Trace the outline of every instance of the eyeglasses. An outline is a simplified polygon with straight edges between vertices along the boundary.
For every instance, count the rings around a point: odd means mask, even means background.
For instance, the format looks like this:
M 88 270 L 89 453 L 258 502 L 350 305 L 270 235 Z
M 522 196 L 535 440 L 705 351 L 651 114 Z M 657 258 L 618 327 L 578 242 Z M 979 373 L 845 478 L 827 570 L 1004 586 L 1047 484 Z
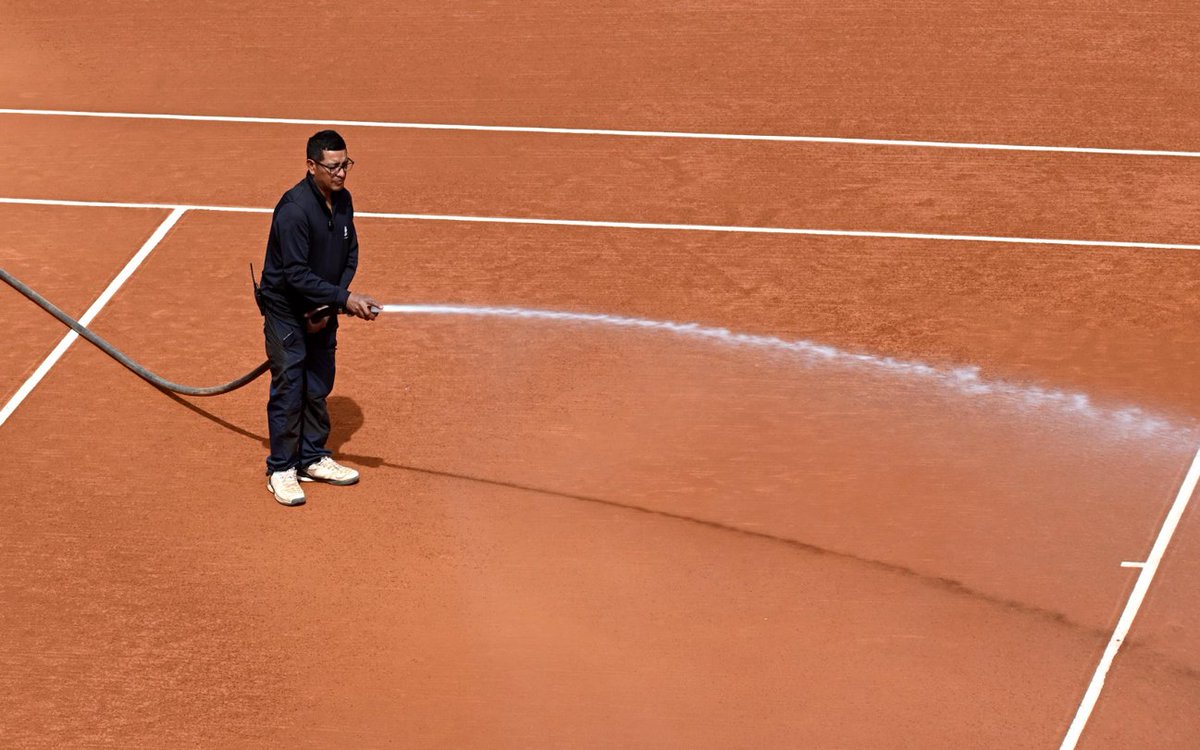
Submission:
M 325 169 L 330 175 L 334 175 L 339 171 L 349 172 L 355 163 L 352 159 L 347 159 L 346 161 L 338 164 L 328 165 L 315 161 L 313 163 Z

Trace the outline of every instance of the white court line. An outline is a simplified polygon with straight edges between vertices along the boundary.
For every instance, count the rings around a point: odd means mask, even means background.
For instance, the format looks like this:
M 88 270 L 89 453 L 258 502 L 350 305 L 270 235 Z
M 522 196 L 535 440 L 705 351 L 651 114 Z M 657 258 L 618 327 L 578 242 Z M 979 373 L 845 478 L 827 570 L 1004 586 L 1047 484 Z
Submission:
M 121 271 L 79 319 L 80 323 L 86 328 L 96 316 L 159 243 L 185 212 L 183 207 L 175 207 L 166 219 L 162 222 L 134 256 L 127 263 Z M 0 411 L 0 426 L 2 426 L 29 394 L 41 381 L 79 336 L 75 331 L 71 329 L 62 339 L 54 349 Z
M 355 217 L 401 220 L 583 227 L 673 231 L 688 231 L 892 239 L 1020 244 L 1112 248 L 1198 251 L 1200 244 L 1188 244 L 999 236 L 841 230 L 777 227 L 607 221 L 534 218 L 372 212 L 356 212 Z M 175 204 L 107 202 L 0 197 L 0 204 L 158 209 L 270 214 L 271 208 Z
M 835 144 L 919 148 L 964 149 L 1010 151 L 1198 158 L 1200 152 L 1164 150 L 1008 144 L 944 141 L 856 138 L 847 137 L 720 133 L 519 126 L 425 123 L 358 120 L 233 116 L 36 109 L 0 108 L 0 115 L 16 115 L 202 122 L 323 126 L 427 130 L 608 136 L 625 137 Z
M 1200 450 L 1198 450 L 1187 474 L 1160 530 L 1150 554 L 1142 568 L 1132 592 L 1099 663 L 1061 746 L 1061 750 L 1074 750 L 1101 693 L 1108 672 L 1122 643 L 1129 632 L 1168 546 L 1200 479 Z

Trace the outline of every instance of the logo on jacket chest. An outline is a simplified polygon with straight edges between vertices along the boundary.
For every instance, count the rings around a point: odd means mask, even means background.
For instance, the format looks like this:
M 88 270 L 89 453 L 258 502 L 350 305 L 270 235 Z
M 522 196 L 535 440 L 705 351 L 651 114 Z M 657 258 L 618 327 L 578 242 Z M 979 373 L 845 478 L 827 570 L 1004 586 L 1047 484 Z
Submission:
M 348 226 L 343 226 L 343 239 L 348 239 Z

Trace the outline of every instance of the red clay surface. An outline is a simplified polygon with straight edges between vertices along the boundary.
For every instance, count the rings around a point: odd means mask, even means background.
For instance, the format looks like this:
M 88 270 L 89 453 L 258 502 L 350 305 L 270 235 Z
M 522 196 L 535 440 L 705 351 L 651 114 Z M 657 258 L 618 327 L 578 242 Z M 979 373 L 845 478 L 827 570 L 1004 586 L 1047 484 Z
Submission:
M 360 129 L 350 151 L 361 161 L 350 182 L 360 211 L 771 226 L 1167 242 L 1187 241 L 1200 178 L 1200 160 L 1176 160 L 860 149 L 749 144 L 707 144 L 611 139 L 381 132 Z M 1200 397 L 1190 383 L 1200 359 L 1188 342 L 1200 313 L 1200 280 L 1193 251 L 1138 250 L 955 243 L 623 232 L 583 233 L 584 238 L 603 237 L 606 252 L 643 268 L 614 308 L 596 306 L 593 311 L 673 316 L 761 332 L 782 332 L 889 355 L 981 365 L 998 376 L 1084 389 L 1095 394 L 1200 415 Z M 297 148 L 311 128 L 217 124 L 128 123 L 7 117 L 15 132 L 50 143 L 42 170 L 22 185 L 21 197 L 257 207 L 273 206 L 280 188 L 299 179 Z M 763 270 L 759 281 L 723 263 L 688 270 L 687 283 L 667 260 L 686 264 L 695 244 L 723 246 Z M 532 260 L 531 269 L 553 263 L 571 292 L 581 263 L 571 254 Z M 112 163 L 104 144 L 122 140 L 130 157 Z M 425 299 L 402 287 L 388 290 L 390 301 Z M 713 297 L 691 300 L 688 283 L 711 288 Z M 440 268 L 403 278 L 430 281 L 442 276 Z M 432 301 L 449 299 L 459 291 L 444 285 Z M 746 303 L 755 292 L 769 296 L 772 305 Z M 543 243 L 553 230 L 536 230 L 528 242 Z M 848 246 L 856 249 L 853 261 L 839 258 Z M 385 244 L 384 263 L 400 249 Z M 252 233 L 229 241 L 255 244 Z M 859 265 L 859 275 L 842 271 L 847 263 Z M 938 280 L 928 278 L 927 266 L 938 266 Z M 1073 290 L 1070 298 L 1057 293 L 1064 284 Z
M 39 438 L 16 446 L 5 578 L 12 686 L 24 696 L 9 711 L 12 740 L 173 744 L 541 746 L 1047 746 L 1060 737 L 1132 577 L 1117 564 L 1146 545 L 1191 448 L 1108 434 L 1110 427 L 1049 408 L 1025 413 L 1004 399 L 974 398 L 926 384 L 662 334 L 542 324 L 386 317 L 372 326 L 346 324 L 336 411 L 338 451 L 369 473 L 356 489 L 315 488 L 309 506 L 288 516 L 261 487 L 263 383 L 191 410 L 160 395 L 94 351 L 74 349 L 4 429 Z M 605 311 L 685 320 L 775 310 L 755 332 L 793 336 L 820 300 L 774 309 L 769 280 L 804 276 L 809 240 L 781 239 L 788 252 L 754 251 L 718 235 L 655 235 L 661 250 L 683 239 L 684 249 L 653 254 L 632 231 L 468 226 L 363 219 L 363 242 L 380 249 L 363 271 L 362 288 L 402 290 L 404 298 Z M 96 324 L 97 330 L 164 375 L 198 383 L 228 379 L 262 357 L 241 267 L 258 256 L 266 216 L 193 213 L 185 217 Z M 861 272 L 863 242 L 820 240 L 826 279 Z M 725 284 L 693 272 L 686 291 L 667 282 L 686 254 L 695 269 L 724 268 L 741 280 L 740 304 L 720 298 Z M 1147 669 L 1187 674 L 1195 659 L 1175 652 L 1150 654 Z M 1079 310 L 1079 320 L 1042 344 L 1061 349 L 1096 310 Z M 47 505 L 37 486 L 53 474 L 66 504 Z M 930 285 L 954 287 L 954 265 L 946 264 Z M 579 284 L 581 265 L 606 282 Z
M 365 478 L 357 488 L 314 487 L 303 509 L 280 509 L 262 487 L 265 381 L 224 398 L 187 403 L 164 396 L 79 343 L 0 430 L 7 465 L 0 535 L 0 743 L 6 746 L 487 747 L 1055 747 L 1062 738 L 1136 575 L 1118 564 L 1144 558 L 1197 445 L 1197 253 L 359 220 L 364 256 L 358 287 L 386 301 L 520 306 L 693 322 L 951 369 L 976 365 L 984 382 L 1011 386 L 989 396 L 931 379 L 652 331 L 489 319 L 389 316 L 343 329 L 333 445 Z M 0 106 L 897 137 L 1195 150 L 1191 12 L 1037 6 L 819 10 L 712 3 L 604 13 L 541 4 L 452 11 L 310 8 L 289 18 L 210 4 L 79 15 L 74 5 L 9 3 L 0 54 Z M 349 129 L 359 210 L 1195 243 L 1196 160 Z M 299 148 L 312 127 L 114 122 L 0 116 L 7 138 L 38 157 L 1 196 L 266 206 L 298 178 Z M 97 331 L 164 376 L 200 385 L 230 379 L 263 359 L 245 268 L 261 259 L 267 216 L 189 212 L 94 324 Z M 1200 548 L 1192 509 L 1110 678 L 1082 747 L 1191 747 L 1200 729 L 1193 575 Z M 150 233 L 163 212 L 0 206 L 0 263 L 80 313 Z M 12 340 L 0 362 L 9 393 L 63 333 L 12 293 L 0 297 Z M 1035 388 L 1089 396 L 1088 404 L 1023 400 Z M 337 76 L 305 47 L 313 39 L 337 45 Z M 1118 417 L 1129 407 L 1158 425 L 1140 434 Z
M 801 5 L 785 0 L 749 3 L 714 0 L 658 7 L 632 1 L 599 9 L 579 3 L 539 2 L 431 9 L 376 0 L 357 4 L 353 13 L 334 3 L 308 4 L 302 12 L 247 9 L 241 2 L 165 3 L 130 11 L 122 5 L 84 15 L 75 2 L 9 0 L 0 71 L 0 96 L 8 106 L 564 126 L 894 137 L 1199 149 L 1191 84 L 1200 74 L 1192 43 L 1198 16 L 1194 4 L 1170 3 L 1150 8 L 1084 0 L 1046 4 L 1025 0 L 1005 4 L 905 2 L 882 10 L 873 4 Z
M 1193 206 L 1200 202 L 1200 159 L 918 149 L 818 144 L 694 141 L 566 135 L 390 130 L 343 128 L 357 165 L 352 178 L 357 210 L 421 213 L 808 228 L 1195 244 Z M 315 126 L 106 120 L 0 115 L 0 123 L 13 138 L 39 143 L 39 167 L 9 193 L 18 197 L 273 207 L 281 189 L 303 169 L 303 143 Z M 113 142 L 122 143 L 120 158 L 113 159 Z
M 80 317 L 165 217 L 166 212 L 6 205 L 0 208 L 0 266 L 53 302 L 73 317 Z M 34 305 L 4 286 L 4 293 L 0 295 L 0 319 L 5 320 L 5 343 L 0 352 L 0 404 L 7 402 L 68 331 Z

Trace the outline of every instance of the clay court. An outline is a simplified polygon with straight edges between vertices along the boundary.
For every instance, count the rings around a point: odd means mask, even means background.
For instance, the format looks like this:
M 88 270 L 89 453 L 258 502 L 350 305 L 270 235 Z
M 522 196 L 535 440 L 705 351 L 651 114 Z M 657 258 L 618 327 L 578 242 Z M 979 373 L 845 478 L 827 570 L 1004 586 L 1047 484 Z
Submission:
M 304 4 L 274 11 L 233 3 L 91 4 L 5 0 L 0 34 L 0 125 L 7 161 L 0 193 L 0 264 L 156 374 L 195 386 L 231 380 L 263 361 L 262 322 L 250 293 L 249 264 L 260 267 L 274 202 L 303 175 L 305 138 L 335 126 L 348 141 L 361 259 L 354 287 L 390 306 L 374 323 L 342 322 L 331 448 L 364 476 L 356 487 L 308 486 L 306 506 L 282 508 L 264 488 L 267 378 L 212 400 L 164 395 L 2 285 L 0 380 L 0 745 L 5 747 L 614 748 L 1193 748 L 1200 739 L 1200 516 L 1190 504 L 1200 470 L 1200 147 L 1196 8 L 1066 2 L 846 4 L 706 1 L 682 4 L 478 3 L 423 6 Z

